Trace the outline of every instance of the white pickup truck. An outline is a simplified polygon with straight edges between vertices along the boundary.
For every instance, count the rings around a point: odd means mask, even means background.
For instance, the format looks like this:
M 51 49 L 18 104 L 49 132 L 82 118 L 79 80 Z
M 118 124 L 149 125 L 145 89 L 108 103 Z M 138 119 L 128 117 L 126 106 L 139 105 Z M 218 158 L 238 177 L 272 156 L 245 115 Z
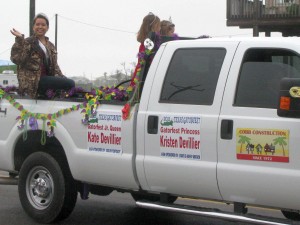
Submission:
M 126 102 L 102 101 L 87 123 L 82 123 L 82 113 L 78 110 L 81 99 L 71 98 L 67 100 L 50 100 L 30 99 L 2 92 L 0 104 L 0 170 L 7 171 L 18 178 L 18 187 L 21 204 L 28 215 L 38 222 L 49 223 L 67 218 L 75 206 L 78 191 L 83 199 L 87 199 L 89 193 L 100 195 L 108 195 L 113 191 L 130 192 L 139 207 L 179 209 L 176 203 L 177 197 L 187 197 L 219 201 L 234 205 L 234 211 L 240 215 L 247 213 L 247 205 L 253 205 L 281 209 L 286 218 L 300 220 L 300 93 L 300 38 L 263 38 L 225 39 L 209 38 L 198 40 L 183 40 L 167 42 L 161 45 L 154 58 L 147 74 L 139 102 L 132 105 L 128 118 L 122 120 L 122 110 Z M 57 115 L 51 137 L 45 136 L 45 120 Z

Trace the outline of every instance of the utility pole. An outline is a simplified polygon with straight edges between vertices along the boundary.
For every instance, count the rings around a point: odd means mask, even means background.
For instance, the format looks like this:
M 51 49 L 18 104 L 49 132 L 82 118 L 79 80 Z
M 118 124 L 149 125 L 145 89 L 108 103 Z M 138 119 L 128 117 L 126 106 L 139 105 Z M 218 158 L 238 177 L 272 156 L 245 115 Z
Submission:
M 261 2 L 258 0 L 254 0 L 254 17 L 253 32 L 253 37 L 258 37 L 259 35 L 259 29 L 258 22 L 258 18 L 262 18 L 260 17 L 261 15 L 261 10 L 260 6 Z
M 57 19 L 58 21 L 58 14 L 55 14 L 55 48 L 57 51 L 57 36 L 58 24 Z
M 35 16 L 35 0 L 30 0 L 30 4 L 29 15 L 30 19 L 29 17 L 29 32 L 30 36 L 33 35 L 33 20 Z

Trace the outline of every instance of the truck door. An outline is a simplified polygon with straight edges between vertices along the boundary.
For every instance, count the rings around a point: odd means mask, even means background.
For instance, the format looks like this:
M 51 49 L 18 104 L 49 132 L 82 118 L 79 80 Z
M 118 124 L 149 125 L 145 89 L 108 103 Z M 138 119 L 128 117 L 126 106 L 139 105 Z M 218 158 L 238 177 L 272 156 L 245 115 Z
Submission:
M 300 78 L 300 66 L 299 45 L 293 45 L 289 42 L 283 43 L 269 41 L 254 43 L 241 43 L 238 49 L 229 74 L 223 101 L 219 124 L 218 139 L 218 182 L 222 196 L 226 201 L 241 202 L 279 207 L 299 209 L 300 205 L 300 166 L 299 162 L 300 154 L 299 147 L 300 119 L 295 119 L 278 117 L 276 109 L 278 104 L 280 81 L 283 77 L 289 77 Z M 284 48 L 277 47 L 284 46 Z
M 215 129 L 217 125 L 226 78 L 237 43 L 229 42 L 224 45 L 218 42 L 201 41 L 193 42 L 168 43 L 162 55 L 162 50 L 156 56 L 148 73 L 142 96 L 138 118 L 137 139 L 138 144 L 137 151 L 137 158 L 138 178 L 143 189 L 155 192 L 171 193 L 176 195 L 195 196 L 203 196 L 216 199 L 220 198 L 216 177 L 217 150 L 216 141 L 217 133 Z

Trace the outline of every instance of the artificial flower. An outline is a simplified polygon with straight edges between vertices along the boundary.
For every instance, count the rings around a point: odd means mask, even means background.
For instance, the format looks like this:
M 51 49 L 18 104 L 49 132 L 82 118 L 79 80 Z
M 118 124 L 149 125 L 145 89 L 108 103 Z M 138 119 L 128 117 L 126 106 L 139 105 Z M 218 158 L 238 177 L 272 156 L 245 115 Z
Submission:
M 122 111 L 122 118 L 125 120 L 127 120 L 130 112 L 130 104 L 128 103 L 126 103 L 123 108 Z
M 0 99 L 2 99 L 2 98 L 5 93 L 1 88 L 0 90 Z
M 29 119 L 29 125 L 32 130 L 38 130 L 38 125 L 37 121 L 35 117 L 31 116 Z

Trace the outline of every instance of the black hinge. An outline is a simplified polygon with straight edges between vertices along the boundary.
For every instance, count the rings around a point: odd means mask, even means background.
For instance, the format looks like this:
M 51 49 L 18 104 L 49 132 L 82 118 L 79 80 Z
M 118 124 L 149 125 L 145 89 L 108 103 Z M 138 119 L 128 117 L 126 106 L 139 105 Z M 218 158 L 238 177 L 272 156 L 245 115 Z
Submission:
M 0 113 L 4 113 L 6 116 L 7 110 L 7 108 L 4 109 L 6 110 L 2 110 L 0 106 Z

